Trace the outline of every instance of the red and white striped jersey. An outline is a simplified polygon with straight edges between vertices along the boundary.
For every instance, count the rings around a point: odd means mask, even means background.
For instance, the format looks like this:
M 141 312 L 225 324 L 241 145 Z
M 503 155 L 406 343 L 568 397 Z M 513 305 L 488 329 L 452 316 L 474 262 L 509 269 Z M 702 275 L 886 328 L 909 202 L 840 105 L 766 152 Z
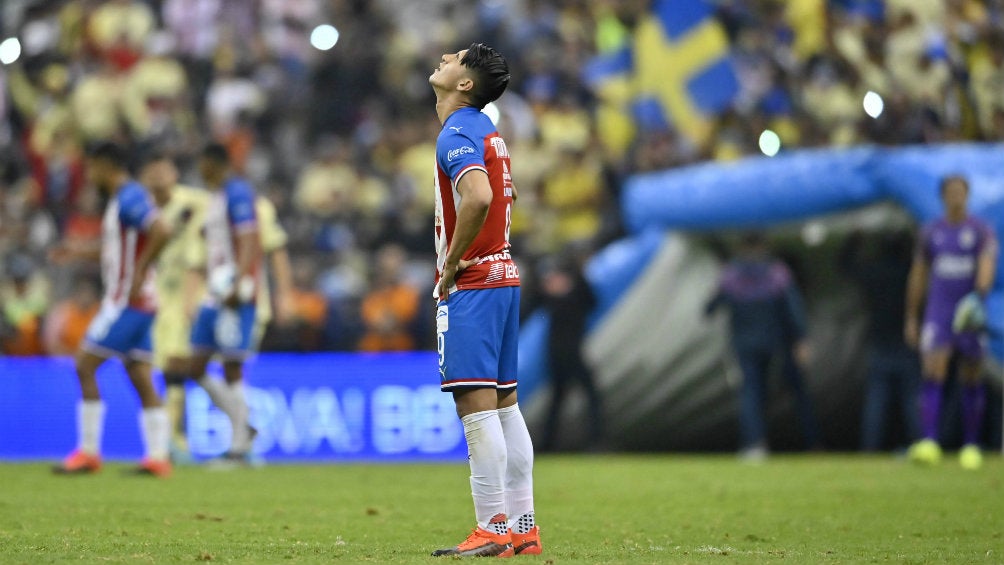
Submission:
M 107 205 L 102 225 L 101 271 L 104 288 L 103 302 L 118 308 L 130 307 L 147 312 L 155 312 L 157 305 L 154 267 L 148 269 L 139 300 L 130 302 L 129 295 L 138 258 L 147 244 L 147 231 L 157 216 L 157 210 L 145 188 L 136 181 L 127 181 Z
M 457 189 L 462 175 L 474 170 L 480 170 L 488 175 L 493 197 L 483 227 L 463 256 L 464 260 L 478 259 L 477 263 L 459 273 L 456 279 L 456 290 L 493 288 L 520 285 L 519 271 L 511 256 L 509 238 L 513 200 L 513 187 L 510 169 L 510 156 L 504 141 L 489 118 L 477 109 L 468 107 L 456 111 L 448 117 L 437 140 L 435 239 L 437 255 L 437 287 L 454 234 L 461 197 Z

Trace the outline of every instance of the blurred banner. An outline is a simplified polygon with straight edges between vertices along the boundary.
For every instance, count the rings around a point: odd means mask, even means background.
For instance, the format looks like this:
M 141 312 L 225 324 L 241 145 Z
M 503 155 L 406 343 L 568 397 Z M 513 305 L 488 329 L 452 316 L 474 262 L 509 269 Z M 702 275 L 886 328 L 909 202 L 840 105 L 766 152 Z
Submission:
M 729 106 L 740 88 L 730 61 L 728 39 L 709 2 L 702 0 L 656 0 L 648 14 L 637 21 L 622 45 L 596 57 L 585 66 L 582 77 L 604 104 L 599 117 L 599 125 L 606 142 L 616 149 L 627 136 L 622 128 L 662 129 L 672 127 L 699 145 L 706 138 L 711 125 L 706 117 L 718 113 Z
M 632 177 L 627 181 L 622 198 L 622 211 L 628 228 L 638 233 L 654 229 L 718 230 L 755 227 L 764 228 L 823 215 L 847 211 L 883 201 L 895 201 L 921 223 L 930 221 L 943 214 L 938 190 L 940 179 L 949 174 L 960 174 L 968 179 L 971 187 L 970 212 L 988 221 L 996 230 L 999 241 L 1004 239 L 1004 177 L 1000 158 L 1004 151 L 1004 145 L 971 143 L 898 147 L 862 147 L 846 149 L 795 150 L 772 157 L 752 157 L 724 164 L 710 162 Z M 998 276 L 987 304 L 992 349 L 998 360 L 1004 359 L 1004 276 Z
M 971 211 L 991 223 L 1004 241 L 1004 144 L 948 144 L 917 146 L 798 150 L 726 163 L 709 162 L 631 177 L 624 187 L 621 204 L 625 223 L 633 234 L 601 250 L 589 263 L 585 274 L 601 301 L 584 347 L 604 402 L 609 444 L 618 448 L 707 450 L 735 448 L 738 439 L 736 389 L 742 378 L 731 355 L 724 319 L 706 317 L 701 309 L 718 283 L 719 260 L 706 248 L 680 232 L 774 228 L 810 220 L 823 227 L 837 215 L 892 200 L 923 223 L 943 214 L 937 183 L 946 174 L 962 174 L 971 181 Z M 834 274 L 838 241 L 824 240 L 802 250 L 806 276 L 820 278 L 810 289 L 810 332 L 815 350 L 823 352 L 806 377 L 816 403 L 825 438 L 833 446 L 855 448 L 866 359 L 865 313 L 851 282 Z M 538 312 L 524 322 L 520 346 L 520 384 L 545 394 L 522 395 L 531 427 L 546 420 L 549 402 L 546 339 L 549 320 Z M 998 363 L 1004 358 L 1004 277 L 999 274 L 987 302 L 990 345 Z M 782 400 L 771 407 L 772 437 L 789 446 L 798 444 L 791 428 L 792 404 L 781 389 L 769 393 Z M 562 416 L 564 430 L 582 431 L 586 415 L 585 402 L 573 402 Z M 988 444 L 999 440 L 999 423 L 987 430 Z M 998 409 L 1000 401 L 990 400 L 988 414 Z
M 253 450 L 268 461 L 384 461 L 388 462 L 466 460 L 467 452 L 462 429 L 451 396 L 439 390 L 436 353 L 376 355 L 320 354 L 307 356 L 263 354 L 248 365 L 247 375 L 251 422 L 259 432 Z M 76 405 L 80 395 L 72 360 L 60 358 L 0 358 L 0 459 L 58 459 L 73 449 L 76 439 Z M 142 452 L 138 428 L 138 400 L 120 363 L 111 360 L 102 367 L 98 379 L 108 409 L 102 451 L 111 459 L 136 459 Z M 188 390 L 186 422 L 192 454 L 201 459 L 220 455 L 229 444 L 231 432 L 227 416 L 213 407 L 203 389 L 193 385 Z

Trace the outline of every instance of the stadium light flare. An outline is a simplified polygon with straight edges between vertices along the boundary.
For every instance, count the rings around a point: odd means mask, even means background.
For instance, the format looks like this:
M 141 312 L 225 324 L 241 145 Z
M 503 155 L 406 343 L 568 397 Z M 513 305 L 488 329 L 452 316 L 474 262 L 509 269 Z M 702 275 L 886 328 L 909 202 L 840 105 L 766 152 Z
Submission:
M 494 125 L 498 125 L 501 114 L 499 107 L 493 102 L 489 102 L 482 110 L 483 113 L 487 115 Z
M 339 31 L 333 26 L 329 24 L 323 24 L 315 27 L 311 34 L 310 39 L 311 45 L 315 48 L 319 50 L 325 51 L 329 50 L 335 46 L 339 38 Z
M 801 235 L 804 243 L 810 247 L 816 247 L 824 243 L 827 237 L 828 231 L 827 227 L 822 222 L 816 221 L 810 221 L 803 226 Z
M 877 119 L 882 113 L 884 109 L 884 102 L 881 96 L 877 93 L 873 91 L 868 91 L 863 98 L 863 107 L 866 114 L 873 119 Z
M 21 54 L 21 45 L 19 40 L 15 37 L 10 37 L 1 42 L 0 43 L 0 63 L 7 65 L 11 64 L 17 61 Z
M 759 148 L 763 154 L 769 157 L 775 156 L 779 151 L 781 147 L 781 141 L 777 133 L 769 129 L 765 129 L 759 137 Z

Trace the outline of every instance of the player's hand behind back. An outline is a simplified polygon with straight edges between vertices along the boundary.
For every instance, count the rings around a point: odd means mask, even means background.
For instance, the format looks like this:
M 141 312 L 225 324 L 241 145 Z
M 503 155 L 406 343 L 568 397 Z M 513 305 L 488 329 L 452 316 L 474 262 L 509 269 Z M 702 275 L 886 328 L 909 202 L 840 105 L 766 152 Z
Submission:
M 448 265 L 444 266 L 443 272 L 439 282 L 438 291 L 439 301 L 446 302 L 450 293 L 450 289 L 454 286 L 457 275 L 464 270 L 478 262 L 481 258 L 476 258 L 472 260 L 462 260 L 455 266 Z

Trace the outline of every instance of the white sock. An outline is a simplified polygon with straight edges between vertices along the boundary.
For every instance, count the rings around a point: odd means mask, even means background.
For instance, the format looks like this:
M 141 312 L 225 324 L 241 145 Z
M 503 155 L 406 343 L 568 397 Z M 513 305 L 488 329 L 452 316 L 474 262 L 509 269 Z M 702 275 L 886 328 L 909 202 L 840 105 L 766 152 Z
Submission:
M 233 411 L 230 415 L 233 431 L 231 447 L 232 450 L 239 453 L 245 453 L 251 450 L 251 438 L 248 420 L 249 416 L 249 412 L 243 380 L 228 384 Z
M 215 406 L 232 418 L 233 404 L 230 390 L 226 383 L 220 379 L 216 379 L 208 375 L 204 375 L 196 380 L 196 381 L 207 393 Z
M 505 493 L 506 509 L 509 520 L 509 526 L 514 532 L 524 534 L 535 526 L 534 513 L 532 469 L 534 456 L 532 441 L 525 422 L 517 403 L 509 407 L 498 409 L 498 413 L 506 447 L 507 459 Z
M 505 475 L 507 462 L 506 445 L 500 420 L 496 410 L 489 410 L 463 416 L 462 421 L 469 452 L 469 462 L 471 470 L 470 482 L 478 527 L 499 534 L 505 534 L 508 526 L 505 520 L 499 521 L 499 515 L 504 518 L 506 509 L 505 498 Z
M 83 400 L 78 403 L 77 415 L 78 419 L 78 450 L 93 455 L 99 455 L 101 450 L 101 442 L 103 431 L 105 408 L 103 401 L 99 400 Z
M 140 424 L 146 457 L 153 460 L 165 460 L 169 457 L 170 421 L 167 412 L 163 407 L 154 407 L 152 408 L 143 408 L 140 413 Z

